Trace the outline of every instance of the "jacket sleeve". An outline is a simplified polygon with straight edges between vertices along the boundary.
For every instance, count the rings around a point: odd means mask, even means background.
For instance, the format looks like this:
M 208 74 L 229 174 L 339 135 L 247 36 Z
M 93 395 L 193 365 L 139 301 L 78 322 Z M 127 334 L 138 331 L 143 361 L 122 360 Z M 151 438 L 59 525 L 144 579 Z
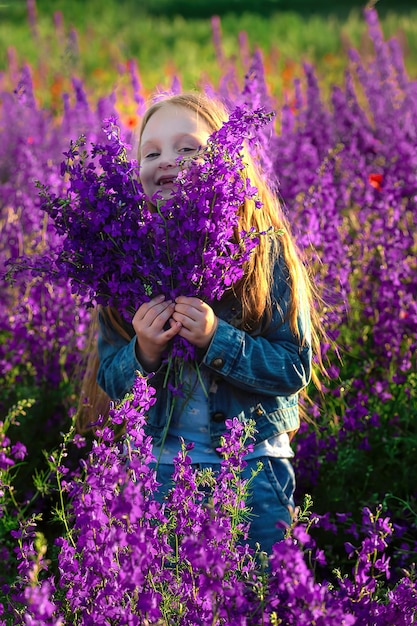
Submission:
M 203 363 L 212 371 L 223 378 L 230 384 L 243 389 L 252 390 L 258 393 L 273 396 L 288 396 L 298 392 L 307 385 L 311 377 L 311 362 L 312 358 L 310 332 L 310 315 L 306 305 L 299 315 L 298 324 L 301 339 L 294 335 L 286 318 L 290 292 L 288 281 L 282 267 L 278 266 L 275 270 L 273 300 L 274 310 L 271 323 L 263 334 L 250 334 L 233 326 L 220 318 L 216 332 L 203 359 Z M 301 302 L 306 298 L 300 298 Z
M 135 349 L 136 337 L 134 337 L 129 341 L 103 323 L 103 319 L 99 316 L 98 352 L 99 358 L 99 366 L 97 374 L 97 381 L 99 385 L 111 399 L 115 401 L 123 398 L 132 388 L 136 375 L 137 371 L 144 373 L 140 363 L 136 357 Z

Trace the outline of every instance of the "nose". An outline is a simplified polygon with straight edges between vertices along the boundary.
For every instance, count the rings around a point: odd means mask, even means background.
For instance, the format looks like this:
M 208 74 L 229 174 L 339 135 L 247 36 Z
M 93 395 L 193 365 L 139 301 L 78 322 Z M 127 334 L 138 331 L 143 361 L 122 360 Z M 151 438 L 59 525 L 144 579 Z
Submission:
M 173 167 L 177 166 L 176 165 L 176 155 L 167 153 L 165 153 L 160 156 L 159 163 L 159 168 L 161 169 L 165 169 Z

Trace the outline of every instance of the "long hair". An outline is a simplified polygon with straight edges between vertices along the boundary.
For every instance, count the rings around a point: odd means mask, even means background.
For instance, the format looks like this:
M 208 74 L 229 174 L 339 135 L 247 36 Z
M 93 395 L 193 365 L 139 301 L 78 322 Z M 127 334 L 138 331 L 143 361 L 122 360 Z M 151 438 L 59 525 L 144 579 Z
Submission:
M 267 325 L 271 319 L 274 305 L 271 299 L 272 274 L 275 260 L 282 254 L 288 270 L 289 278 L 290 297 L 287 315 L 291 331 L 303 341 L 300 337 L 298 318 L 305 310 L 309 310 L 312 318 L 312 347 L 318 363 L 323 366 L 320 356 L 320 345 L 321 325 L 315 305 L 317 296 L 314 285 L 291 232 L 291 228 L 278 199 L 266 182 L 260 168 L 246 148 L 242 155 L 245 167 L 241 175 L 250 180 L 252 186 L 257 187 L 259 200 L 263 203 L 261 209 L 256 207 L 254 200 L 247 198 L 238 211 L 239 221 L 239 229 L 235 233 L 235 239 L 239 239 L 238 231 L 249 231 L 253 226 L 258 233 L 270 229 L 279 233 L 275 236 L 261 236 L 259 242 L 245 266 L 244 276 L 234 287 L 234 291 L 241 303 L 242 309 L 241 328 L 246 331 L 254 330 L 261 323 Z M 152 116 L 163 107 L 173 105 L 186 108 L 194 112 L 204 120 L 212 132 L 219 130 L 229 116 L 223 104 L 201 93 L 191 92 L 162 97 L 152 104 L 145 113 L 141 121 L 138 138 L 139 147 L 144 129 Z M 96 341 L 89 348 L 88 362 L 83 383 L 78 418 L 78 427 L 82 432 L 97 417 L 97 408 L 103 412 L 103 407 L 109 399 L 99 387 L 95 379 L 99 363 Z M 105 307 L 100 309 L 104 323 L 108 324 L 123 337 L 129 340 L 134 335 L 129 333 L 118 311 L 113 307 Z M 91 340 L 97 332 L 97 311 L 93 318 Z M 319 386 L 318 376 L 313 372 L 313 381 Z

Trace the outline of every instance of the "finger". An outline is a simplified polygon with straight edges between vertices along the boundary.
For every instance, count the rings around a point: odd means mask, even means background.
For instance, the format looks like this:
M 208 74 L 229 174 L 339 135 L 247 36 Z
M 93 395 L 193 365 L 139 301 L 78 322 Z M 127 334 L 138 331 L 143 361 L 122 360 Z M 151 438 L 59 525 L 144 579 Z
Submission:
M 175 299 L 175 303 L 179 305 L 187 305 L 201 310 L 204 304 L 204 303 L 200 298 L 194 297 L 183 296 L 179 296 Z
M 179 322 L 174 321 L 172 318 L 169 320 L 170 328 L 164 332 L 162 336 L 164 340 L 168 341 L 174 337 L 175 335 L 179 334 L 182 329 L 182 324 Z
M 134 315 L 138 317 L 138 319 L 143 319 L 146 314 L 153 308 L 158 305 L 163 303 L 165 300 L 165 296 L 161 294 L 160 295 L 141 305 Z
M 174 310 L 174 303 L 170 301 L 164 301 L 161 303 L 157 303 L 147 310 L 142 320 L 146 325 L 151 326 L 155 324 L 158 326 L 163 325 L 171 316 Z
M 175 309 L 172 314 L 172 317 L 174 321 L 179 323 L 186 328 L 190 329 L 198 323 L 198 319 L 195 317 L 191 317 L 191 314 L 182 313 Z M 189 313 L 188 309 L 187 312 Z
M 163 328 L 168 321 L 171 317 L 174 311 L 174 303 L 166 303 L 168 304 L 161 309 L 162 305 L 154 306 L 145 317 L 144 322 L 149 324 L 150 327 L 159 329 Z
M 194 335 L 190 330 L 185 327 L 181 325 L 179 331 L 178 330 L 178 335 L 193 344 L 195 342 L 193 341 Z
M 205 314 L 205 311 L 203 307 L 203 303 L 200 302 L 200 306 L 195 306 L 192 302 L 184 303 L 177 303 L 177 300 L 175 303 L 175 313 L 186 317 L 195 321 L 202 317 L 201 316 Z

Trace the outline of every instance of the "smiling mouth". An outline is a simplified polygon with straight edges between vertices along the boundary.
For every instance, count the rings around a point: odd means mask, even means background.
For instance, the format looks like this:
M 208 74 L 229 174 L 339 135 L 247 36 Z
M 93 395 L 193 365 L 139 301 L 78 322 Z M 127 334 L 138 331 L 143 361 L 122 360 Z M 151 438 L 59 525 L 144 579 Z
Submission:
M 161 186 L 171 185 L 175 183 L 176 181 L 176 177 L 169 177 L 161 179 L 158 181 L 158 185 Z

